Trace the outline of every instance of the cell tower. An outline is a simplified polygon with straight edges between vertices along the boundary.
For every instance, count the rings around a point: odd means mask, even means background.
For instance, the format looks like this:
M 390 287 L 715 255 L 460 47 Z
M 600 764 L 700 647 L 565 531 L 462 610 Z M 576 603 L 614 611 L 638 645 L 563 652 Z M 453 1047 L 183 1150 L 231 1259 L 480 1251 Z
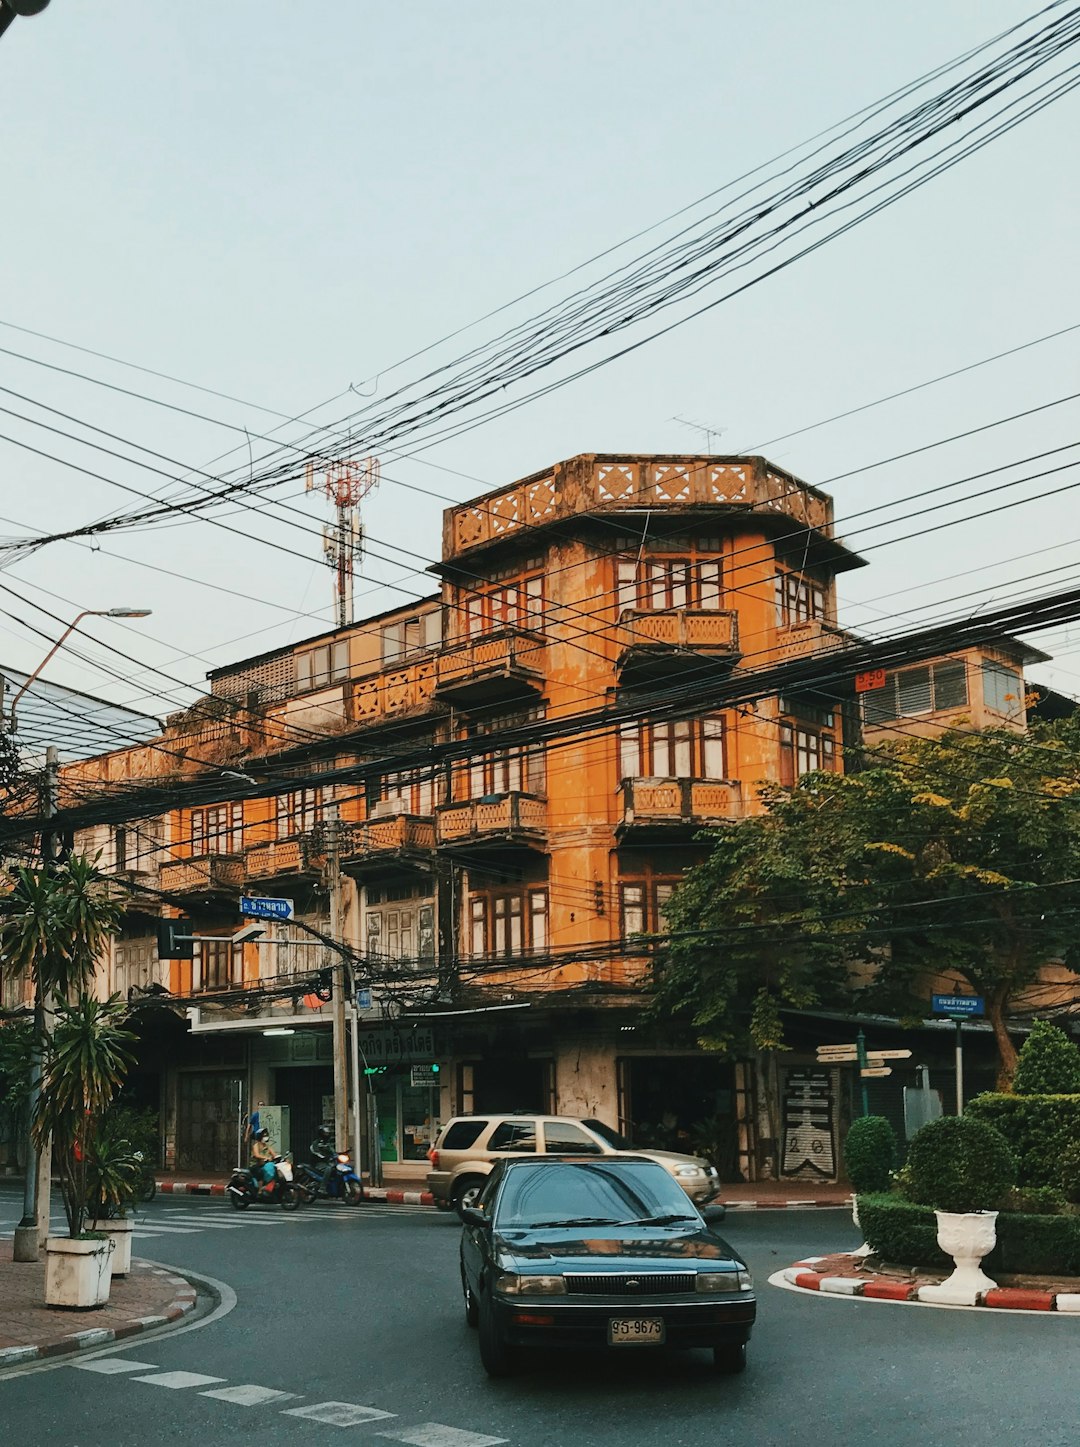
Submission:
M 324 550 L 328 563 L 334 574 L 334 592 L 339 629 L 353 623 L 353 585 L 354 567 L 362 552 L 363 536 L 359 510 L 359 502 L 378 485 L 380 474 L 379 460 L 373 456 L 362 460 L 309 461 L 306 470 L 306 491 L 322 490 L 330 500 L 336 513 L 335 521 L 323 525 Z

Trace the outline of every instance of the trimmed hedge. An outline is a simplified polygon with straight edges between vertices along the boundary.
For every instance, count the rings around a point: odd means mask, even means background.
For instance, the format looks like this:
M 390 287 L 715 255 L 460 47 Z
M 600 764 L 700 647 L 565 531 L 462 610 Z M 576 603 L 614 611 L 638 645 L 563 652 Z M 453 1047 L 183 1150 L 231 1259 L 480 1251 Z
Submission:
M 950 1116 L 931 1121 L 919 1130 L 910 1143 L 906 1165 L 908 1180 L 907 1193 L 912 1201 L 944 1211 L 959 1213 L 998 1209 L 1007 1190 L 1016 1183 L 1016 1161 L 1005 1137 L 991 1125 L 969 1116 Z
M 997 1222 L 998 1245 L 983 1265 L 991 1273 L 1080 1276 L 1080 1215 L 1040 1215 L 1000 1213 Z M 895 1195 L 858 1196 L 858 1215 L 865 1240 L 882 1259 L 898 1265 L 950 1268 L 953 1262 L 938 1249 L 936 1219 L 932 1209 L 905 1201 Z
M 1080 1094 L 1019 1096 L 1010 1094 L 987 1093 L 977 1097 L 966 1107 L 965 1118 L 976 1119 L 994 1127 L 1006 1138 L 1017 1160 L 1019 1185 L 1062 1187 L 1062 1161 L 1074 1147 L 1080 1147 Z
M 867 1116 L 855 1120 L 848 1131 L 844 1144 L 844 1161 L 849 1178 L 857 1194 L 887 1191 L 896 1155 L 896 1137 L 892 1127 L 886 1118 L 879 1116 Z
M 1044 1020 L 1036 1020 L 1020 1052 L 1012 1083 L 1012 1093 L 1024 1096 L 1073 1093 L 1080 1092 L 1080 1049 L 1060 1028 Z

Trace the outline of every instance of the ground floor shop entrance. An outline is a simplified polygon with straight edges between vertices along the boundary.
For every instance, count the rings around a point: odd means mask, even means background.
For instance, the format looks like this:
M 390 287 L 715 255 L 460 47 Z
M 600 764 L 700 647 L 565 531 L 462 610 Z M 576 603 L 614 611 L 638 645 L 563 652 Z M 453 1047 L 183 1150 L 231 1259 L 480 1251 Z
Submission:
M 229 1173 L 244 1156 L 246 1149 L 241 1140 L 245 1111 L 244 1080 L 240 1073 L 196 1070 L 179 1072 L 177 1079 L 177 1102 L 176 1169 L 213 1175 Z
M 659 1056 L 625 1057 L 617 1060 L 620 1128 L 637 1146 L 701 1154 L 716 1164 L 723 1180 L 732 1181 L 740 1177 L 735 1076 L 733 1064 L 699 1054 L 695 1056 Z
M 439 1105 L 438 1083 L 432 1083 L 427 1067 L 400 1066 L 381 1068 L 366 1077 L 376 1119 L 379 1155 L 384 1163 L 424 1161 L 437 1133 Z
M 290 1146 L 296 1161 L 309 1160 L 309 1147 L 321 1123 L 331 1125 L 334 1119 L 332 1066 L 280 1066 L 273 1070 L 273 1104 L 289 1108 Z

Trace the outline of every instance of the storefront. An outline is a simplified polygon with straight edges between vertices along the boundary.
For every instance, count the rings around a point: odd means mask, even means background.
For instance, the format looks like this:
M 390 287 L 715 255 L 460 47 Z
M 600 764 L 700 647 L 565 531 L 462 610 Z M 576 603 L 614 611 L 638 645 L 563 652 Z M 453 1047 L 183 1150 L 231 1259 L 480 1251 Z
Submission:
M 439 1130 L 441 1072 L 434 1034 L 430 1026 L 418 1025 L 400 1029 L 383 1025 L 360 1031 L 359 1042 L 361 1061 L 367 1083 L 372 1134 L 378 1141 L 379 1160 L 388 1165 L 403 1165 L 407 1174 L 423 1175 L 427 1168 L 427 1154 Z

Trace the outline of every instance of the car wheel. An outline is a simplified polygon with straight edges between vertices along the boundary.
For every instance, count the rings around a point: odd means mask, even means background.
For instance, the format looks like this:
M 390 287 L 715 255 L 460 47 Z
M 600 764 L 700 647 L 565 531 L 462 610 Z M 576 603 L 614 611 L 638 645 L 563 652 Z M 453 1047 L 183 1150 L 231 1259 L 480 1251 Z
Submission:
M 506 1377 L 512 1374 L 516 1365 L 516 1350 L 507 1343 L 499 1330 L 490 1304 L 482 1298 L 478 1307 L 479 1350 L 482 1366 L 488 1376 L 494 1378 Z
M 716 1346 L 713 1350 L 714 1368 L 718 1373 L 725 1375 L 733 1375 L 742 1373 L 746 1369 L 747 1355 L 745 1344 Z
M 453 1185 L 450 1200 L 453 1210 L 460 1212 L 462 1207 L 474 1207 L 485 1183 L 484 1177 L 470 1176 L 461 1179 Z
M 461 1266 L 461 1279 L 464 1302 L 465 1318 L 468 1328 L 477 1328 L 479 1320 L 479 1309 L 478 1304 L 469 1284 L 463 1266 Z

